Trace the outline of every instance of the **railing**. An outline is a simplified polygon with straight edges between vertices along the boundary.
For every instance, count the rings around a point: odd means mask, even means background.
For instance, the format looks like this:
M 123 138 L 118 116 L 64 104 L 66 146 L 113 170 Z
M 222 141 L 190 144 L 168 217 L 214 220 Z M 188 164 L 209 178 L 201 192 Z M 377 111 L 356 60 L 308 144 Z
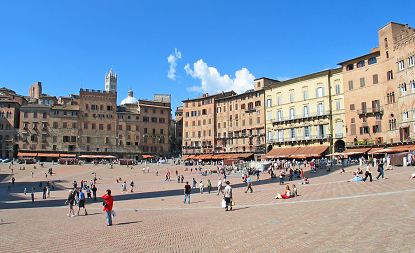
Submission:
M 344 136 L 344 134 L 342 133 L 336 133 L 335 136 L 335 138 L 343 138 Z
M 317 135 L 303 136 L 299 136 L 286 138 L 268 139 L 268 142 L 271 143 L 275 143 L 294 142 L 303 141 L 322 140 L 326 140 L 330 139 L 330 135 L 326 134 L 328 135 Z
M 357 114 L 362 115 L 375 114 L 379 113 L 377 114 L 383 114 L 384 111 L 382 106 L 377 106 L 379 107 L 367 108 L 363 108 L 359 110 L 357 110 Z
M 299 114 L 293 116 L 287 117 L 282 117 L 278 118 L 278 116 L 273 123 L 275 124 L 287 122 L 291 121 L 302 120 L 306 120 L 312 118 L 321 117 L 325 117 L 329 116 L 329 113 L 325 111 L 324 112 L 320 112 L 310 113 L 306 115 L 302 114 L 299 115 Z

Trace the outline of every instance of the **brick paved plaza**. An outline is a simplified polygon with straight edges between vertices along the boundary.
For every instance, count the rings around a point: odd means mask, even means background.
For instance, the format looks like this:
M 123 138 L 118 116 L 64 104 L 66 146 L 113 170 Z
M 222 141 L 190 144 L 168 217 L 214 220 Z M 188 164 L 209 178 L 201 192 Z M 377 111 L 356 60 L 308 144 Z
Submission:
M 254 193 L 245 193 L 239 175 L 230 175 L 230 181 L 235 186 L 234 195 L 236 206 L 232 212 L 225 212 L 220 206 L 221 198 L 214 193 L 200 194 L 198 188 L 192 192 L 190 205 L 183 204 L 183 184 L 179 184 L 175 175 L 176 168 L 190 183 L 193 177 L 198 181 L 203 180 L 205 187 L 207 178 L 212 179 L 212 185 L 216 186 L 218 179 L 216 174 L 205 176 L 184 170 L 185 166 L 159 165 L 149 165 L 150 173 L 143 174 L 141 165 L 134 166 L 133 170 L 124 166 L 116 166 L 112 169 L 105 165 L 63 166 L 53 166 L 55 174 L 48 178 L 57 184 L 49 199 L 43 200 L 38 185 L 40 181 L 46 182 L 45 173 L 50 166 L 34 169 L 34 179 L 31 175 L 33 165 L 26 165 L 24 171 L 19 169 L 20 165 L 13 165 L 16 182 L 8 192 L 7 186 L 12 178 L 7 165 L 1 165 L 0 252 L 191 252 L 415 252 L 415 235 L 413 227 L 415 223 L 415 182 L 409 178 L 414 169 L 398 167 L 385 172 L 387 179 L 372 182 L 360 183 L 346 182 L 353 177 L 351 173 L 339 174 L 337 169 L 329 174 L 321 172 L 311 176 L 310 185 L 300 185 L 298 181 L 294 181 L 301 196 L 286 200 L 277 200 L 273 198 L 285 188 L 276 180 L 270 181 L 268 174 L 263 174 L 259 183 L 254 180 Z M 87 202 L 88 216 L 67 217 L 67 208 L 63 203 L 74 180 L 91 180 L 94 172 L 98 175 L 98 196 L 103 195 L 106 188 L 110 188 L 116 196 L 114 207 L 117 214 L 112 227 L 105 226 L 105 218 L 100 200 Z M 133 179 L 137 187 L 134 193 L 121 193 L 121 183 L 115 183 L 119 176 L 128 183 Z M 35 204 L 30 202 L 30 189 L 36 185 Z M 164 181 L 167 169 L 171 171 L 171 181 Z M 27 195 L 22 194 L 25 186 L 29 190 Z M 355 169 L 350 167 L 347 171 Z

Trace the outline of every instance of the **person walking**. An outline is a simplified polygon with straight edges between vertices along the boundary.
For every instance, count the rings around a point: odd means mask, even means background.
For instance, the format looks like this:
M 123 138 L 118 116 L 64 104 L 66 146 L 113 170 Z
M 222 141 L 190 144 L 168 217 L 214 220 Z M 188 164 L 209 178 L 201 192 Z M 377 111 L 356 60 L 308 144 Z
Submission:
M 226 205 L 226 207 L 225 211 L 231 211 L 232 209 L 231 200 L 232 202 L 232 189 L 229 181 L 226 181 L 226 185 L 224 191 L 224 197 Z
M 199 184 L 200 194 L 203 194 L 204 189 L 204 185 L 202 179 Z
M 94 201 L 96 201 L 96 197 L 97 189 L 95 185 L 95 183 L 92 188 L 93 197 Z
M 126 182 L 125 180 L 122 184 L 122 192 L 125 193 L 127 192 L 127 189 Z
M 222 193 L 223 195 L 222 182 L 221 178 L 218 179 L 217 190 L 217 195 L 219 195 L 219 193 Z
M 192 189 L 195 189 L 196 187 L 197 182 L 196 182 L 195 178 L 193 178 L 192 183 Z
M 90 186 L 87 186 L 86 192 L 87 194 L 87 198 L 91 199 L 91 190 Z
M 75 200 L 75 195 L 73 190 L 69 190 L 69 192 L 66 202 L 65 200 L 65 205 L 68 205 L 69 208 L 67 216 L 69 217 L 73 217 L 75 216 L 73 207 Z
M 34 172 L 32 170 L 31 172 L 31 176 L 33 179 L 34 175 Z
M 28 194 L 27 193 L 27 188 L 25 186 L 24 191 L 24 195 Z
M 246 194 L 248 191 L 249 189 L 251 193 L 253 192 L 252 185 L 252 180 L 250 176 L 248 175 L 246 180 L 247 186 L 247 188 L 245 192 Z
M 15 179 L 16 181 L 15 177 L 12 177 L 11 181 L 12 179 L 12 185 L 16 184 L 15 183 Z
M 78 199 L 78 213 L 77 213 L 79 217 L 79 215 L 80 209 L 83 208 L 85 212 L 85 215 L 88 215 L 85 205 L 86 200 L 85 195 L 82 191 L 82 188 L 79 192 Z
M 130 192 L 132 193 L 134 189 L 135 186 L 133 181 L 131 181 L 130 186 Z
M 210 179 L 207 180 L 207 185 L 208 193 L 210 194 L 212 187 L 212 185 Z
M 382 177 L 383 180 L 384 178 L 384 169 L 383 165 L 384 165 L 382 161 L 378 164 L 378 171 L 379 173 L 377 177 L 376 178 L 378 181 L 380 176 L 381 177 Z
M 372 182 L 372 174 L 371 172 L 369 162 L 366 167 L 365 174 L 365 176 L 363 180 L 365 182 L 369 176 L 370 182 Z
M 113 202 L 113 198 L 111 195 L 111 191 L 112 190 L 108 189 L 106 190 L 106 194 L 102 196 L 103 202 L 103 211 L 105 211 L 106 217 L 106 225 L 108 226 L 112 226 L 112 216 Z
M 46 190 L 47 198 L 50 198 L 50 187 L 48 186 L 47 185 Z
M 46 199 L 46 196 L 47 188 L 45 185 L 43 188 L 43 195 L 42 199 Z
M 188 200 L 188 204 L 190 204 L 190 199 L 191 189 L 192 189 L 188 182 L 186 182 L 184 189 L 184 204 L 186 204 L 186 199 Z
M 34 203 L 34 187 L 32 187 L 31 196 L 32 203 Z

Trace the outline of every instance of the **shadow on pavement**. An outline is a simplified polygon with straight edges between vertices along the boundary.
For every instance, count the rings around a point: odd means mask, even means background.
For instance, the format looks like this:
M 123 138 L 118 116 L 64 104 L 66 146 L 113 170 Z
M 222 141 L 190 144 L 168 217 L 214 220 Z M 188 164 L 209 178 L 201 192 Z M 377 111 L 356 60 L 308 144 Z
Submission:
M 176 196 L 183 196 L 183 189 L 179 189 L 168 190 L 160 191 L 146 192 L 130 193 L 122 195 L 118 195 L 114 196 L 114 202 L 121 201 L 140 199 L 146 199 L 167 197 Z M 4 203 L 5 199 L 3 197 L 1 202 L 0 200 L 0 209 L 13 209 L 26 208 L 49 207 L 55 207 L 64 206 L 65 199 L 56 199 L 52 200 L 36 201 L 33 203 L 29 201 L 24 202 L 8 203 Z M 276 185 L 276 192 L 278 191 L 277 187 L 279 186 L 279 179 L 275 178 L 271 179 L 267 174 L 262 174 L 263 177 L 267 176 L 268 178 L 257 181 L 253 180 L 253 187 L 261 185 L 273 184 L 274 182 Z M 332 173 L 336 173 L 342 168 L 339 166 L 334 166 L 330 172 L 325 171 L 320 169 L 317 173 L 312 173 L 309 171 L 305 172 L 305 176 L 309 178 L 317 177 L 326 175 Z M 246 183 L 239 183 L 231 185 L 234 189 L 240 188 L 244 188 L 247 186 Z M 285 180 L 285 183 L 298 183 L 300 182 L 298 178 L 294 178 L 293 181 Z M 18 182 L 18 192 L 22 192 L 24 186 L 20 186 Z M 216 195 L 217 187 L 212 187 L 212 193 Z M 96 203 L 102 202 L 101 198 L 97 198 L 97 201 L 91 203 Z M 198 188 L 191 194 L 199 194 Z M 39 198 L 41 195 L 41 193 L 37 193 L 36 197 Z M 66 189 L 65 187 L 59 186 L 61 187 L 56 189 Z M 182 188 L 184 184 L 178 184 Z M 87 204 L 92 202 L 89 200 L 87 200 Z M 33 182 L 34 185 L 38 184 L 38 182 Z M 29 197 L 30 199 L 30 193 L 28 188 Z M 25 186 L 29 183 L 25 183 L 24 182 Z M 14 200 L 18 199 L 16 196 Z M 55 187 L 58 187 L 57 183 Z

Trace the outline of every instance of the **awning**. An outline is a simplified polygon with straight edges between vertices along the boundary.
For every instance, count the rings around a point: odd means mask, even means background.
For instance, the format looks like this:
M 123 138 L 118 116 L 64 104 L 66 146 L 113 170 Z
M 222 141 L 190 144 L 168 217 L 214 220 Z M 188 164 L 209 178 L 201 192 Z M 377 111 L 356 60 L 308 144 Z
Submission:
M 48 157 L 55 158 L 59 158 L 59 154 L 57 153 L 38 153 L 38 155 L 36 156 L 41 157 Z
M 336 152 L 331 154 L 325 155 L 330 157 L 337 156 L 342 156 L 343 154 L 344 153 L 340 153 Z
M 76 158 L 76 154 L 60 154 L 59 156 L 62 158 Z
M 390 147 L 388 148 L 388 152 L 385 153 L 392 153 L 407 152 L 413 150 L 415 150 L 415 145 L 403 145 L 405 146 L 400 146 Z
M 142 158 L 145 159 L 150 158 L 154 158 L 154 156 L 150 155 L 142 155 Z
M 18 152 L 17 156 L 20 157 L 36 157 L 37 155 L 37 153 L 32 153 Z
M 294 153 L 289 156 L 289 158 L 295 158 L 299 159 L 314 158 L 321 157 L 324 152 L 330 147 L 327 146 L 309 146 L 305 147 L 299 147 Z
M 286 148 L 275 148 L 271 150 L 271 151 L 266 154 L 266 158 L 286 158 L 293 154 L 294 153 L 300 148 L 298 147 L 288 147 Z
M 384 147 L 374 147 L 376 148 L 372 148 L 368 153 L 369 154 L 378 154 L 379 152 L 380 151 L 386 150 L 385 149 Z M 380 154 L 381 153 L 382 153 L 381 151 Z
M 117 157 L 110 155 L 82 155 L 80 156 L 79 157 L 79 158 L 94 159 L 114 159 Z
M 364 154 L 368 152 L 371 148 L 356 148 L 352 149 L 346 149 L 343 153 L 343 155 L 353 155 Z

